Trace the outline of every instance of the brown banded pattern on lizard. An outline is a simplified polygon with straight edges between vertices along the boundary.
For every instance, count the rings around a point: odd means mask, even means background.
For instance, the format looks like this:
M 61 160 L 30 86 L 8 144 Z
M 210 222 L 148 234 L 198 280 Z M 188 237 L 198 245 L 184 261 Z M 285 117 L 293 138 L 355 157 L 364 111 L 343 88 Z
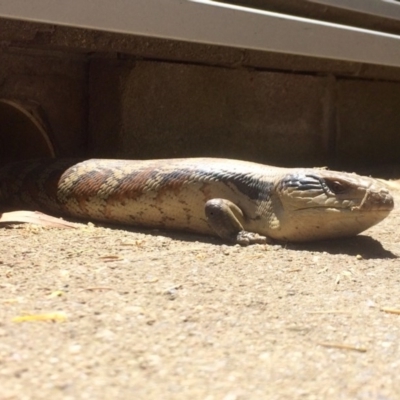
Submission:
M 355 235 L 383 220 L 394 207 L 393 198 L 383 184 L 374 179 L 353 174 L 326 170 L 297 168 L 291 169 L 273 167 L 239 160 L 203 158 L 148 160 L 115 160 L 95 159 L 79 162 L 72 160 L 49 160 L 27 161 L 10 164 L 0 169 L 0 206 L 9 209 L 28 209 L 88 220 L 155 228 L 170 229 L 217 236 L 226 241 L 243 244 L 264 243 L 270 239 L 297 242 L 351 236 Z

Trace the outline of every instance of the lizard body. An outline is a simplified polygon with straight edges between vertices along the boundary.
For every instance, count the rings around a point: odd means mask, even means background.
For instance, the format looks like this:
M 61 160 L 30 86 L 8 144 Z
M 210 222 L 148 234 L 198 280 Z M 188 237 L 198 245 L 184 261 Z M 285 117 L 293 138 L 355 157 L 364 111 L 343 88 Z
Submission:
M 9 208 L 23 208 L 88 220 L 147 227 L 178 230 L 218 236 L 226 241 L 243 244 L 263 243 L 270 239 L 296 242 L 352 236 L 361 232 L 384 219 L 394 207 L 393 198 L 383 184 L 375 179 L 354 174 L 327 170 L 299 168 L 279 168 L 239 160 L 203 158 L 148 160 L 113 160 L 93 159 L 80 162 L 73 160 L 52 160 L 24 161 L 7 165 L 0 169 L 0 205 Z

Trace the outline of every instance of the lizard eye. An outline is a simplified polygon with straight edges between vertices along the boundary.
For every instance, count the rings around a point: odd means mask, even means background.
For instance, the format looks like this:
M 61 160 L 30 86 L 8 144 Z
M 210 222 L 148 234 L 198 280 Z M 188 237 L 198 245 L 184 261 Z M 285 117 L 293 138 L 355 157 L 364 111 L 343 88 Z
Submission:
M 337 181 L 332 181 L 326 180 L 326 184 L 330 190 L 332 192 L 335 194 L 339 194 L 344 192 L 346 190 L 346 186 L 343 184 Z

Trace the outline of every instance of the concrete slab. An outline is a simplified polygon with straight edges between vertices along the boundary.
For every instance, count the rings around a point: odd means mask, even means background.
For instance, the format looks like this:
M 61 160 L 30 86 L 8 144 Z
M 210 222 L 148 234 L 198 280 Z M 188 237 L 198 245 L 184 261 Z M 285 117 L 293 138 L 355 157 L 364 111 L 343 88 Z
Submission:
M 96 156 L 113 156 L 131 158 L 143 158 L 209 156 L 250 159 L 266 163 L 293 165 L 325 165 L 328 151 L 324 125 L 327 104 L 324 100 L 329 86 L 326 78 L 313 76 L 231 69 L 170 63 L 140 61 L 128 64 L 115 60 L 92 60 L 90 68 L 90 127 L 91 147 Z
M 399 159 L 400 137 L 399 133 L 400 119 L 399 109 L 400 101 L 400 84 L 395 82 L 340 80 L 337 83 L 337 127 L 336 160 L 338 165 L 349 166 L 361 166 L 382 165 L 394 163 L 398 163 Z

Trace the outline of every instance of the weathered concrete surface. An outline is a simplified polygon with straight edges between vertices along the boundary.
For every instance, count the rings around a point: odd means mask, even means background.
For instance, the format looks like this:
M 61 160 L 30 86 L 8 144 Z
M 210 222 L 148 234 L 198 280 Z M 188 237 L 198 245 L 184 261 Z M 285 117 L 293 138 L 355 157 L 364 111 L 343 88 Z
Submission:
M 90 147 L 94 155 L 99 157 L 146 158 L 198 156 L 212 156 L 250 159 L 265 163 L 293 166 L 304 165 L 357 168 L 372 164 L 377 165 L 396 163 L 400 139 L 397 133 L 400 125 L 400 117 L 397 111 L 400 100 L 400 83 L 337 79 L 332 76 L 321 76 L 211 67 L 161 62 L 142 61 L 130 62 L 113 59 L 94 59 L 90 66 Z
M 29 105 L 43 119 L 58 156 L 79 156 L 87 153 L 100 157 L 114 157 L 135 158 L 203 156 L 234 157 L 281 165 L 328 165 L 336 167 L 351 168 L 396 163 L 398 158 L 400 117 L 397 111 L 400 100 L 400 83 L 337 78 L 332 75 L 299 74 L 155 61 L 136 61 L 131 58 L 118 58 L 107 55 L 89 58 L 85 55 L 37 51 L 3 50 L 0 74 L 0 98 L 18 101 Z M 31 146 L 24 142 L 21 133 L 7 133 L 2 129 L 2 147 L 7 146 L 7 134 L 21 136 L 21 148 Z
M 12 100 L 28 105 L 43 121 L 58 156 L 141 157 L 216 156 L 244 158 L 266 163 L 291 166 L 304 165 L 316 166 L 327 165 L 337 168 L 357 168 L 372 164 L 380 165 L 398 162 L 400 116 L 396 111 L 400 102 L 400 69 L 247 50 L 138 37 L 41 24 L 0 20 L 1 38 L 0 99 Z M 1 146 L 6 147 L 15 131 L 6 130 L 0 120 Z M 21 137 L 21 148 L 31 147 L 31 141 Z
M 293 165 L 300 163 L 321 164 L 327 156 L 324 147 L 324 103 L 327 87 L 326 79 L 313 76 L 285 74 L 157 62 L 139 62 L 128 64 L 113 60 L 93 60 L 90 69 L 90 82 L 91 104 L 90 127 L 91 147 L 95 156 L 142 157 L 164 157 L 209 156 L 243 158 L 266 162 Z
M 393 80 L 400 80 L 399 68 L 374 65 L 369 65 L 338 60 L 331 60 L 313 57 L 305 57 L 297 55 L 266 52 L 196 43 L 185 42 L 108 32 L 100 32 L 91 30 L 23 21 L 0 19 L 1 40 L 0 47 L 12 47 L 61 51 L 69 53 L 74 52 L 82 54 L 117 54 L 136 59 L 166 60 L 207 65 L 228 66 L 232 68 L 245 67 L 269 69 L 296 72 L 331 74 L 350 77 Z
M 356 165 L 365 166 L 390 164 L 399 162 L 400 137 L 400 115 L 399 111 L 400 103 L 400 84 L 395 82 L 378 82 L 368 81 L 338 80 L 337 85 L 337 97 L 336 101 L 337 113 L 337 127 L 336 160 L 337 165 L 349 166 Z

